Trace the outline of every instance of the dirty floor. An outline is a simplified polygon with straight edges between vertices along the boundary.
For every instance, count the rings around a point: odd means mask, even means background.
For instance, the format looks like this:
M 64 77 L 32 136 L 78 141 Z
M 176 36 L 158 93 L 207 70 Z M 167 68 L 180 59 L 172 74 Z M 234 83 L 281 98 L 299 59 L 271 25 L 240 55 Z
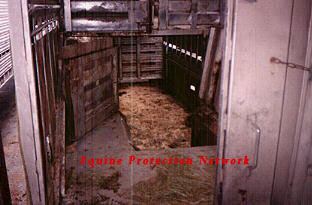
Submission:
M 17 132 L 17 111 L 16 111 L 14 83 L 13 78 L 0 89 L 0 128 L 4 149 L 7 170 L 8 174 L 10 190 L 11 194 L 12 204 L 26 204 L 27 200 L 26 189 L 26 183 L 24 170 L 22 164 L 22 160 Z
M 154 150 L 135 151 L 129 140 L 129 134 L 124 118 L 118 113 L 81 139 L 75 144 L 67 148 L 66 167 L 66 197 L 64 201 L 65 204 L 171 204 L 212 204 L 215 180 L 215 166 L 199 164 L 200 156 L 207 156 L 211 158 L 215 157 L 216 146 Z M 187 159 L 192 159 L 192 165 L 168 164 L 155 165 L 150 163 L 151 158 L 158 159 L 180 158 Z M 106 164 L 98 165 L 96 160 L 94 162 L 94 167 L 91 169 L 92 159 L 104 159 L 102 163 L 107 159 L 116 159 L 115 164 Z M 129 160 L 131 156 L 135 157 L 136 161 L 130 165 Z M 149 163 L 143 165 L 143 159 L 148 159 Z M 139 165 L 136 163 L 138 158 L 142 159 Z M 117 164 L 117 159 L 122 159 L 121 164 Z M 82 156 L 86 157 L 84 162 Z
M 120 111 L 126 116 L 128 125 L 129 125 L 131 134 L 131 139 L 136 146 L 141 150 L 186 147 L 190 147 L 191 137 L 191 128 L 186 125 L 186 121 L 190 114 L 177 103 L 174 98 L 162 92 L 162 90 L 155 86 L 137 85 L 133 85 L 119 90 L 120 95 Z

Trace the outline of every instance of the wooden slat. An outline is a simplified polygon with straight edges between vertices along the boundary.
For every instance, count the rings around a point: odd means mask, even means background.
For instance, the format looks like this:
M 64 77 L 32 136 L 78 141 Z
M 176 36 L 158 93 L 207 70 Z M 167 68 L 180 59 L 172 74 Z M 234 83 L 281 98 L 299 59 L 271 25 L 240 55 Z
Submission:
M 168 24 L 169 26 L 178 25 L 191 25 L 191 14 L 189 13 L 169 13 L 168 20 Z
M 209 24 L 215 22 L 219 19 L 219 14 L 217 11 L 216 13 L 204 14 L 197 14 L 197 25 L 204 25 Z
M 200 12 L 219 11 L 220 9 L 220 1 L 218 0 L 198 0 L 198 11 Z
M 128 82 L 130 78 L 130 81 L 136 82 L 141 82 L 140 78 L 144 76 L 145 80 L 149 77 L 152 79 L 158 79 L 160 74 L 162 73 L 163 65 L 162 67 L 163 61 L 163 44 L 162 37 L 150 37 L 132 36 L 134 37 L 121 38 L 120 42 L 121 42 L 120 46 L 121 54 L 120 59 L 122 67 L 122 70 L 121 70 L 123 78 L 119 80 L 122 82 Z M 123 81 L 124 78 L 128 80 Z M 158 75 L 155 77 L 156 73 Z M 136 79 L 135 81 L 132 80 Z
M 113 42 L 111 38 L 101 38 L 103 39 L 93 40 L 90 42 L 83 43 L 79 43 L 79 46 L 76 44 L 71 45 L 63 47 L 63 54 L 62 58 L 65 59 L 67 59 L 77 57 L 91 53 L 93 53 L 97 51 L 113 47 Z
M 207 45 L 206 54 L 204 59 L 205 59 L 203 66 L 203 73 L 202 75 L 200 88 L 199 95 L 200 98 L 203 99 L 208 88 L 209 76 L 210 70 L 213 68 L 210 66 L 213 66 L 212 61 L 214 61 L 213 55 L 211 55 L 212 52 L 215 47 L 214 45 L 215 41 L 215 36 L 216 32 L 214 27 L 210 31 L 209 40 Z
M 189 12 L 191 9 L 191 1 L 169 1 L 168 8 L 169 8 L 169 12 Z
M 138 82 L 148 82 L 146 81 L 153 80 L 162 79 L 162 75 L 161 74 L 157 74 L 152 76 L 146 77 L 141 77 L 141 79 L 134 78 L 128 77 L 130 78 L 124 78 L 119 82 L 123 83 Z
M 155 43 L 162 43 L 162 37 L 140 37 L 140 42 L 141 44 L 148 43 L 148 44 Z

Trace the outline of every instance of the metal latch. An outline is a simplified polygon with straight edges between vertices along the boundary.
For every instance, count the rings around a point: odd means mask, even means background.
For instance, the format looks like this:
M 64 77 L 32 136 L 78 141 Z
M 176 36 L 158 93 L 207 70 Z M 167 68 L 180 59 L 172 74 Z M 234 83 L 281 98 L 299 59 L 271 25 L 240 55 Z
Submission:
M 247 177 L 250 177 L 252 173 L 252 171 L 256 169 L 258 165 L 259 155 L 260 147 L 261 129 L 258 125 L 256 121 L 253 120 L 248 117 L 248 120 L 252 126 L 252 127 L 255 131 L 255 144 L 253 157 L 253 161 L 247 168 L 248 172 L 247 173 Z
M 280 64 L 282 64 L 288 66 L 290 68 L 299 69 L 301 70 L 312 71 L 312 68 L 307 67 L 297 64 L 283 61 L 278 58 L 274 57 L 273 57 L 270 59 L 271 63 Z

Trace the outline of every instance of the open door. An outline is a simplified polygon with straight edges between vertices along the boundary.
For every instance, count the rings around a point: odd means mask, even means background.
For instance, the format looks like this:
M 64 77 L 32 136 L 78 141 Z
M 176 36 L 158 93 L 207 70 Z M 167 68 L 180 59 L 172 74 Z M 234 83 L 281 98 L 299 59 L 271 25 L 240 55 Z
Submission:
M 309 32 L 311 1 L 294 1 L 290 0 L 266 1 L 228 1 L 226 33 L 226 47 L 224 55 L 222 81 L 222 97 L 223 103 L 221 113 L 219 136 L 219 158 L 239 158 L 247 156 L 250 164 L 244 166 L 238 165 L 225 166 L 219 165 L 217 175 L 218 187 L 217 191 L 218 195 L 217 199 L 219 204 L 301 204 L 310 204 L 297 196 L 303 193 L 302 185 L 296 184 L 296 188 L 292 187 L 293 177 L 296 167 L 302 166 L 307 168 L 308 160 L 299 159 L 301 164 L 295 164 L 300 133 L 309 129 L 301 130 L 303 109 L 305 102 L 305 88 L 308 81 L 306 71 L 288 67 L 284 64 L 275 64 L 271 62 L 272 57 L 278 58 L 285 62 L 292 62 L 305 66 L 307 44 Z M 293 195 L 289 194 L 295 189 L 302 190 Z M 308 177 L 307 173 L 302 172 L 301 179 Z M 310 142 L 306 141 L 308 147 Z

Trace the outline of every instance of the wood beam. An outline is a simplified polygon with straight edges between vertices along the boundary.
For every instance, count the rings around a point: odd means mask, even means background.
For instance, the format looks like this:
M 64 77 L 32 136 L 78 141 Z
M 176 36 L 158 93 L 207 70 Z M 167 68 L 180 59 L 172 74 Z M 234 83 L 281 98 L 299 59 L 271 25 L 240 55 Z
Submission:
M 37 98 L 35 76 L 32 51 L 29 20 L 27 0 L 8 0 L 9 6 L 10 34 L 11 40 L 11 45 L 13 64 L 15 83 L 17 109 L 19 125 L 19 135 L 23 160 L 27 182 L 27 187 L 30 195 L 29 197 L 32 204 L 45 204 L 45 185 L 42 161 L 42 152 L 40 139 Z

